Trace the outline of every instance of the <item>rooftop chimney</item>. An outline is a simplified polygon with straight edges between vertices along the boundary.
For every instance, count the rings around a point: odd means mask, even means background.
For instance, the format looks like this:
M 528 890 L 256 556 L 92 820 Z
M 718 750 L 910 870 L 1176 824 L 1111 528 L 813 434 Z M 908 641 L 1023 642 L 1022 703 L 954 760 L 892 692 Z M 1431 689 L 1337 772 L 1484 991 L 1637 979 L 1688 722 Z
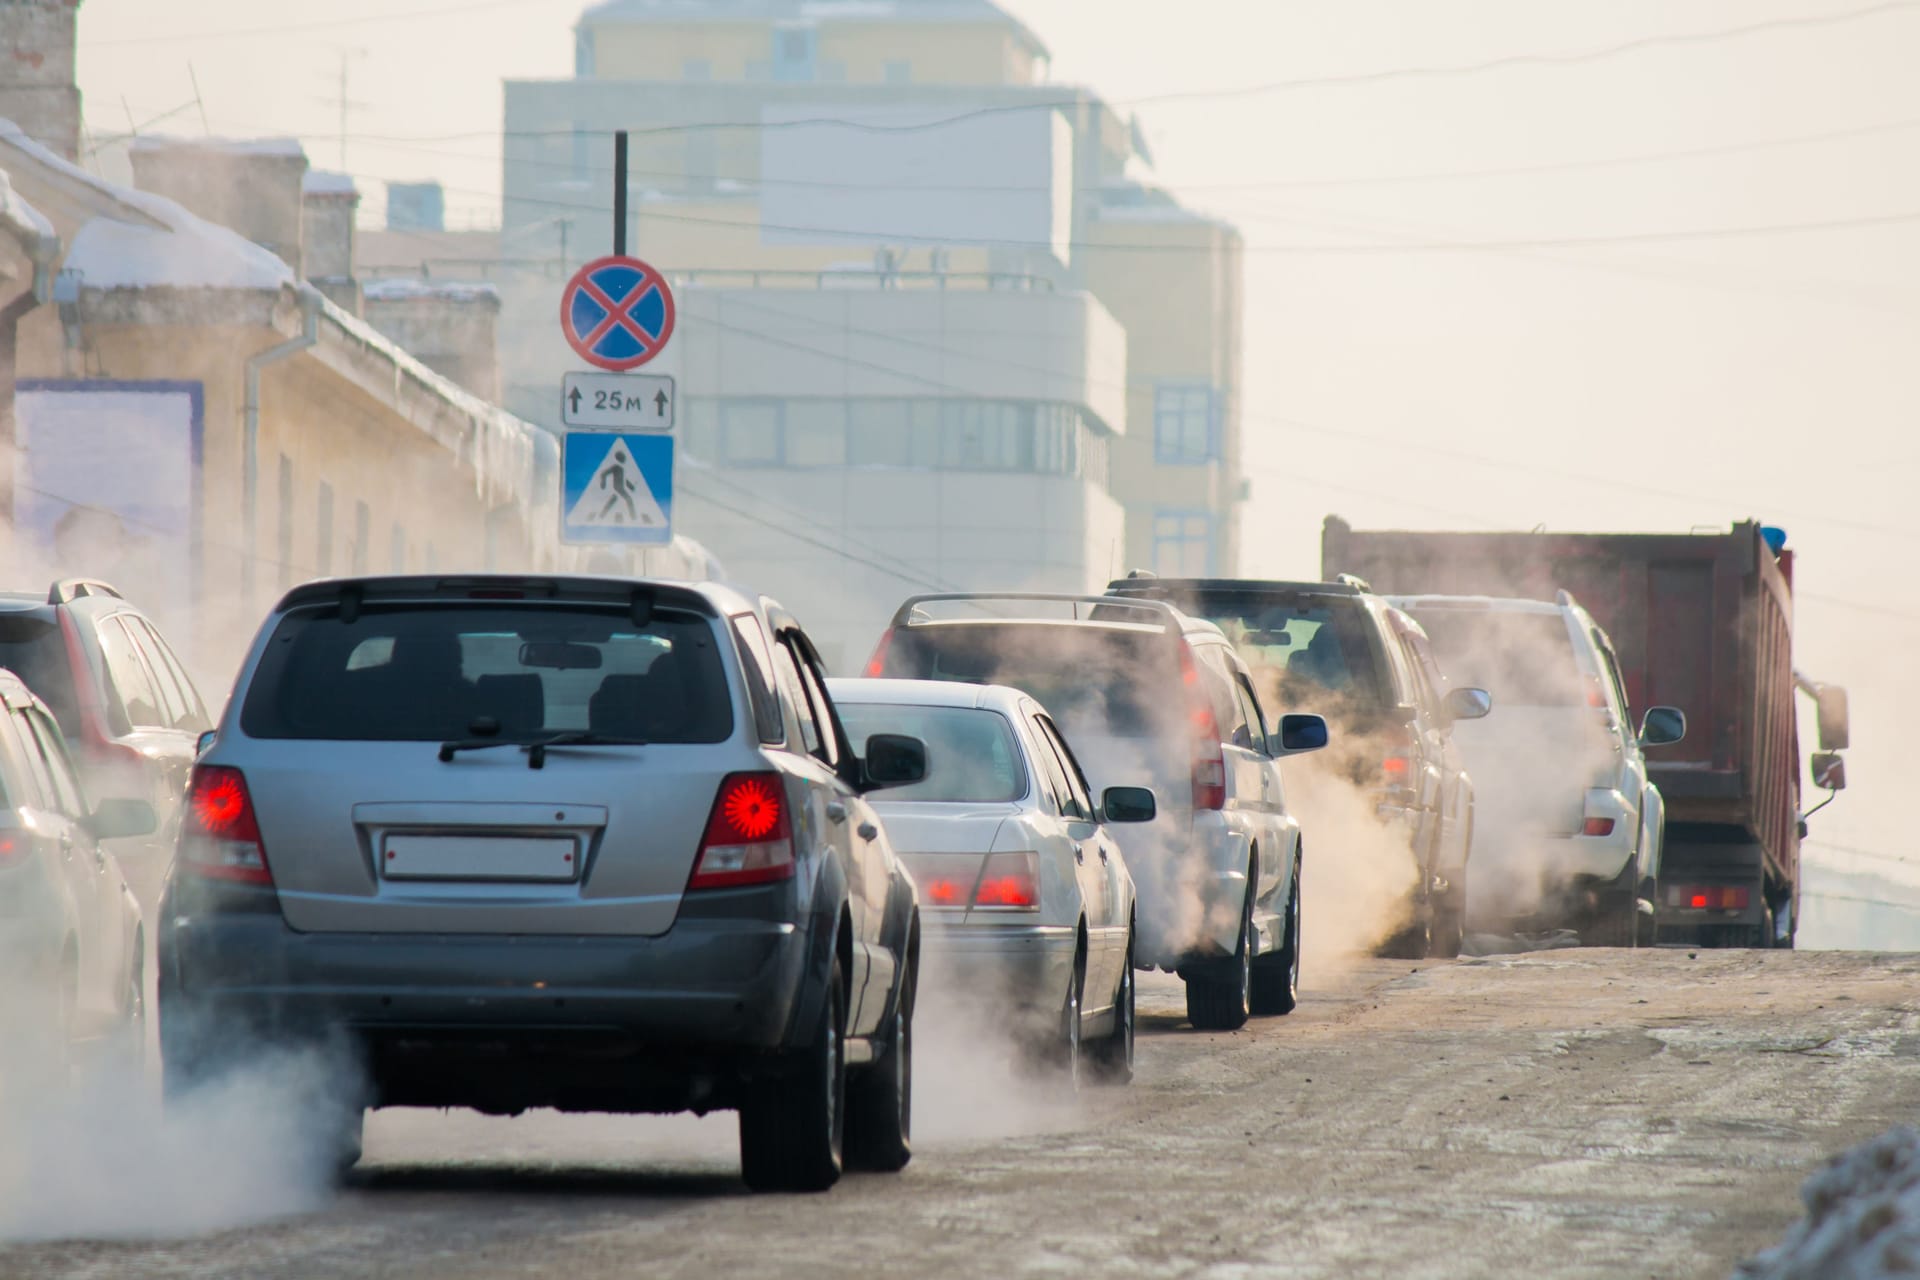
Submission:
M 355 267 L 355 225 L 359 194 L 350 175 L 309 169 L 303 181 L 303 224 L 304 276 L 333 302 L 356 315 L 362 312 L 362 299 Z
M 144 137 L 134 139 L 130 153 L 136 187 L 172 199 L 201 217 L 230 228 L 272 252 L 303 274 L 303 182 L 309 166 L 303 150 L 296 139 L 227 140 Z
M 0 118 L 11 119 L 32 139 L 72 161 L 78 158 L 81 121 L 81 96 L 76 84 L 76 24 L 81 0 L 0 0 Z

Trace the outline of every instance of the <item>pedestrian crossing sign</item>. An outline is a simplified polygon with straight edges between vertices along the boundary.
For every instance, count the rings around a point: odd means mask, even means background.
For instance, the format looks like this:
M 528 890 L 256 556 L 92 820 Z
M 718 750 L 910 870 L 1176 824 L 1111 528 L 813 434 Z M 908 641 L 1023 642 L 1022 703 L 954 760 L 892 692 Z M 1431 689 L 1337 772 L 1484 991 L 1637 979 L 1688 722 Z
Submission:
M 656 433 L 625 434 L 595 431 L 569 431 L 563 440 L 561 513 L 563 542 L 571 543 L 666 544 L 672 539 L 673 437 Z

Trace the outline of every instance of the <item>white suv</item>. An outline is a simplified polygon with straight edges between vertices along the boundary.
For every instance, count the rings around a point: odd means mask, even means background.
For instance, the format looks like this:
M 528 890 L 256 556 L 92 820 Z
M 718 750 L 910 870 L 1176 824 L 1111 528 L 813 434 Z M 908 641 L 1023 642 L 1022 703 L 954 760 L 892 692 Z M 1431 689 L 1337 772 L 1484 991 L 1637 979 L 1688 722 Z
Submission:
M 1649 707 L 1637 732 L 1632 727 L 1619 665 L 1607 635 L 1566 591 L 1553 602 L 1464 596 L 1401 596 L 1391 602 L 1422 624 L 1449 682 L 1488 689 L 1494 708 L 1484 720 L 1458 723 L 1453 731 L 1476 781 L 1476 798 L 1467 890 L 1468 926 L 1477 931 L 1574 927 L 1588 945 L 1630 946 L 1651 942 L 1664 826 L 1664 802 L 1649 778 L 1642 747 L 1676 742 L 1685 734 L 1685 714 L 1672 707 Z

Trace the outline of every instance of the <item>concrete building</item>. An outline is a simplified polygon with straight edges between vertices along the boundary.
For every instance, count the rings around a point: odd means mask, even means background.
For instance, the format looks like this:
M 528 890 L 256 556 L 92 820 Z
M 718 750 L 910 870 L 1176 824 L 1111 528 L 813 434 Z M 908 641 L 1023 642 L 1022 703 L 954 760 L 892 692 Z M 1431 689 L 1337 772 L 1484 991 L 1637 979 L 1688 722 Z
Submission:
M 609 0 L 582 13 L 573 78 L 507 82 L 500 268 L 483 273 L 442 260 L 423 269 L 499 281 L 506 403 L 537 421 L 557 421 L 559 373 L 580 364 L 551 324 L 567 268 L 609 248 L 613 130 L 631 129 L 629 247 L 671 275 L 682 304 L 678 348 L 688 478 L 678 523 L 701 534 L 743 579 L 779 586 L 814 624 L 859 650 L 899 596 L 927 587 L 1088 589 L 1126 566 L 1231 573 L 1239 552 L 1239 237 L 1127 179 L 1145 161 L 1135 128 L 1088 90 L 1045 84 L 1046 50 L 1030 30 L 988 0 L 878 0 L 853 6 L 804 0 Z

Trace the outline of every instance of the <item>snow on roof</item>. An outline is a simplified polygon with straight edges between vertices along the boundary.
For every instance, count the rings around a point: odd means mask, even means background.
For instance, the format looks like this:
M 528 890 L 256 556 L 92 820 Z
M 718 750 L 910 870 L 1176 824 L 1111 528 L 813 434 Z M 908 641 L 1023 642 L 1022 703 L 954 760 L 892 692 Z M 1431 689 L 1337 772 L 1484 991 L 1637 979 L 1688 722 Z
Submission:
M 246 138 L 241 139 L 214 137 L 195 138 L 165 135 L 142 135 L 131 139 L 129 146 L 132 152 L 147 152 L 178 149 L 198 149 L 240 155 L 271 156 L 306 159 L 304 149 L 298 138 L 288 137 Z
M 746 22 L 775 20 L 924 22 L 935 23 L 992 23 L 1012 28 L 1032 51 L 1045 57 L 1047 49 L 1027 24 L 990 0 L 732 0 L 724 5 L 713 0 L 602 0 L 584 10 L 578 22 L 582 26 L 621 21 Z
M 0 118 L 0 143 L 18 152 L 37 164 L 56 173 L 69 182 L 85 188 L 104 201 L 117 205 L 135 219 L 146 212 L 132 197 L 140 195 L 131 189 L 108 181 L 70 162 L 32 139 L 12 120 Z
M 13 188 L 9 175 L 0 168 L 0 225 L 24 242 L 32 241 L 44 246 L 57 243 L 57 233 L 52 223 Z
M 363 295 L 368 301 L 383 300 L 436 299 L 458 301 L 489 299 L 497 303 L 500 299 L 499 289 L 491 283 L 424 279 L 417 277 L 403 276 L 369 280 L 363 286 Z
M 358 196 L 358 191 L 354 178 L 348 174 L 330 171 L 309 169 L 302 177 L 302 190 L 304 195 L 338 196 Z

